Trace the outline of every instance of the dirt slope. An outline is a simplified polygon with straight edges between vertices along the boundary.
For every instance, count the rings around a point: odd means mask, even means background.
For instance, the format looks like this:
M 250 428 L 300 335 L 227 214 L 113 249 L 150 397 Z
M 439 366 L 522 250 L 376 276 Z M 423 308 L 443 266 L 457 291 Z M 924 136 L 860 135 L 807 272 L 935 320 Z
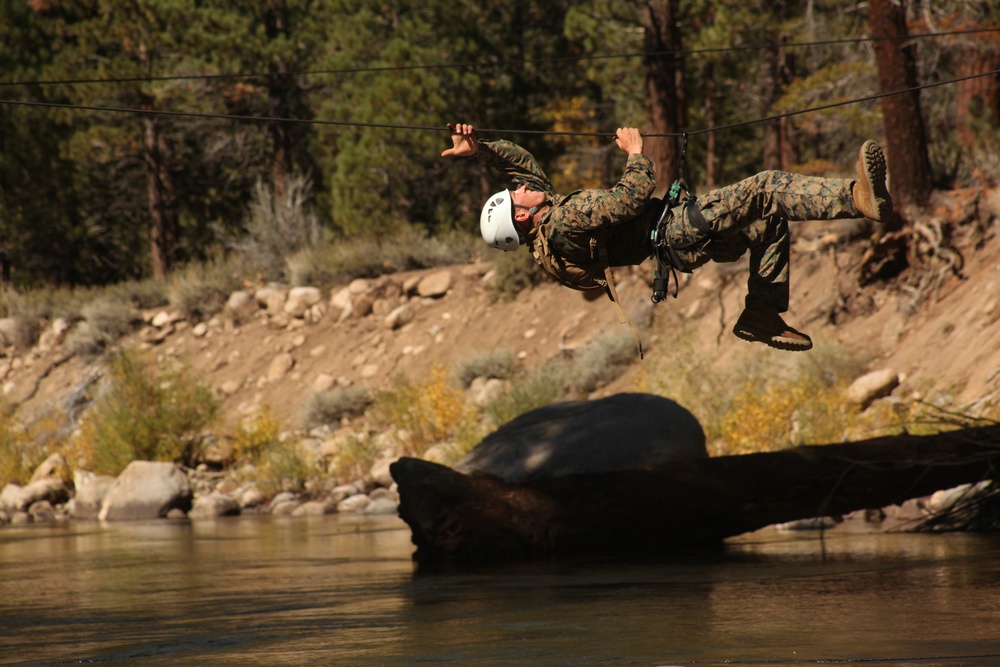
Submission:
M 317 382 L 383 388 L 401 373 L 418 380 L 436 364 L 445 366 L 500 347 L 515 351 L 529 366 L 564 353 L 601 332 L 621 327 L 607 299 L 590 299 L 552 283 L 528 291 L 511 303 L 493 303 L 483 283 L 490 279 L 488 263 L 448 267 L 452 287 L 439 298 L 409 295 L 419 278 L 443 269 L 388 275 L 368 284 L 372 314 L 343 318 L 327 305 L 331 294 L 323 294 L 325 313 L 313 322 L 259 312 L 238 325 L 221 317 L 203 326 L 181 320 L 161 329 L 150 326 L 130 337 L 130 342 L 149 346 L 159 357 L 181 359 L 218 392 L 228 419 L 236 419 L 267 403 L 288 428 L 296 428 L 300 406 Z M 871 368 L 890 367 L 906 376 L 896 395 L 948 391 L 966 405 L 996 396 L 1000 388 L 1000 246 L 1000 190 L 940 192 L 936 207 L 923 220 L 957 224 L 953 240 L 966 261 L 959 277 L 932 261 L 924 271 L 909 271 L 893 284 L 858 288 L 858 269 L 868 229 L 850 222 L 806 223 L 793 226 L 792 303 L 788 321 L 811 335 L 818 346 L 829 345 L 870 360 Z M 627 309 L 637 321 L 652 322 L 643 337 L 647 356 L 603 393 L 639 388 L 678 335 L 694 336 L 696 347 L 723 365 L 750 354 L 768 363 L 786 363 L 790 355 L 740 341 L 728 332 L 739 313 L 745 293 L 746 262 L 733 265 L 709 265 L 682 279 L 678 297 L 652 307 L 649 301 L 649 267 L 618 271 L 618 288 Z M 5 394 L 28 416 L 55 402 L 62 404 L 94 368 L 94 363 L 68 354 L 62 346 L 0 360 L 0 378 Z M 411 307 L 413 320 L 396 330 L 386 324 L 388 313 L 404 302 Z M 914 305 L 913 285 L 939 275 L 940 286 Z M 286 353 L 294 365 L 286 372 L 273 366 Z

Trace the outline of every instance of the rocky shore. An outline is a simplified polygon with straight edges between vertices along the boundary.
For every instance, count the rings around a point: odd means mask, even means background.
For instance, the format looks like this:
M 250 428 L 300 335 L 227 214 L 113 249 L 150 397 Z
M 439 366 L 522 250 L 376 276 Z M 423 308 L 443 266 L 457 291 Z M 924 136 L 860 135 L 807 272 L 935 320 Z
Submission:
M 253 482 L 238 482 L 225 472 L 185 468 L 169 462 L 133 461 L 117 478 L 79 470 L 72 472 L 72 482 L 65 481 L 67 466 L 61 455 L 55 453 L 36 469 L 29 483 L 23 486 L 9 483 L 0 492 L 0 524 L 19 525 L 77 520 L 121 521 L 166 518 L 211 519 L 224 516 L 269 514 L 298 516 L 336 513 L 393 514 L 397 511 L 398 495 L 386 465 L 376 467 L 371 476 L 349 484 L 338 484 L 312 491 L 309 495 L 281 492 L 268 500 Z

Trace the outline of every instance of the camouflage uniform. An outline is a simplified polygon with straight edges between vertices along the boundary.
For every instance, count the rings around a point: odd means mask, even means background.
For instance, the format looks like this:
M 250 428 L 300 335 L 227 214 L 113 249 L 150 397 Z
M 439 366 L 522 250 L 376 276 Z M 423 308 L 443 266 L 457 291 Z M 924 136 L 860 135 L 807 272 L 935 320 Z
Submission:
M 766 171 L 739 182 L 682 202 L 667 213 L 666 237 L 680 261 L 679 270 L 690 271 L 710 261 L 734 262 L 750 250 L 747 305 L 772 305 L 785 313 L 789 302 L 788 269 L 790 249 L 789 221 L 820 220 L 863 217 L 852 200 L 852 179 L 831 179 L 802 176 L 776 171 Z M 556 194 L 544 172 L 530 153 L 509 141 L 479 142 L 478 159 L 508 175 L 517 184 L 549 195 L 550 207 L 530 233 L 528 240 L 539 263 L 551 274 L 539 255 L 547 252 L 588 270 L 594 282 L 600 284 L 601 263 L 595 253 L 593 239 L 598 238 L 606 245 L 606 260 L 612 266 L 638 265 L 654 253 L 650 236 L 665 207 L 663 200 L 651 197 L 655 186 L 653 161 L 642 155 L 629 155 L 622 179 L 609 190 L 580 190 L 564 196 Z M 554 276 L 563 283 L 580 289 L 583 283 Z M 687 211 L 697 202 L 703 221 Z

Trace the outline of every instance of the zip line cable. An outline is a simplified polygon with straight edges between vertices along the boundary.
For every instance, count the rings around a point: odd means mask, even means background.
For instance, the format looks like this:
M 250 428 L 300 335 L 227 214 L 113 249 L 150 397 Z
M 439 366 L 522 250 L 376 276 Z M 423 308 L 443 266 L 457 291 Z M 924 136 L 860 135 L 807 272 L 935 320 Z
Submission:
M 687 135 L 697 135 L 731 129 L 753 124 L 771 121 L 812 112 L 821 111 L 896 95 L 909 93 L 956 83 L 968 80 L 992 76 L 1000 76 L 1000 69 L 991 71 L 957 78 L 949 80 L 920 85 L 905 89 L 884 93 L 880 93 L 867 96 L 795 111 L 783 113 L 751 120 L 721 125 L 705 129 L 689 131 Z M 682 136 L 683 132 L 672 135 L 644 135 L 647 136 Z
M 1000 31 L 999 27 L 905 35 L 813 41 L 667 51 L 642 52 L 588 56 L 568 56 L 536 59 L 502 60 L 490 62 L 449 63 L 306 70 L 281 73 L 234 73 L 94 78 L 54 80 L 15 81 L 0 82 L 0 87 L 43 85 L 58 85 L 116 83 L 132 83 L 174 81 L 248 79 L 265 79 L 277 76 L 301 76 L 370 73 L 389 73 L 416 70 L 451 69 L 474 69 L 505 66 L 515 64 L 538 64 L 621 59 L 637 57 L 678 57 L 716 53 L 723 53 L 782 48 L 797 48 L 854 44 L 882 41 L 905 41 L 914 39 L 987 33 Z
M 183 117 L 265 123 L 291 123 L 348 127 L 425 131 L 450 131 L 446 127 L 346 121 L 223 114 L 169 110 L 143 109 L 0 99 L 0 105 L 133 114 L 138 115 Z M 956 83 L 973 79 L 991 76 L 1000 76 L 1000 69 L 912 87 L 905 89 L 862 97 L 755 119 L 684 132 L 643 134 L 645 138 L 660 137 L 679 137 L 706 134 L 854 104 Z M 606 132 L 563 131 L 543 130 L 512 130 L 477 128 L 477 132 L 483 134 L 522 134 L 605 137 L 611 136 Z

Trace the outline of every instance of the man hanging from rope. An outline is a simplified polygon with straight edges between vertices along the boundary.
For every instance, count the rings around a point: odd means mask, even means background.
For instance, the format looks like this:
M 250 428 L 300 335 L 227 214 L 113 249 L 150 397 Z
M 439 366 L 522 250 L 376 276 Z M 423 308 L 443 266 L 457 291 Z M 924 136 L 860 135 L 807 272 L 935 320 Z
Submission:
M 642 154 L 644 140 L 636 128 L 618 128 L 614 142 L 628 157 L 622 178 L 610 189 L 581 190 L 559 196 L 531 153 L 510 141 L 478 141 L 472 124 L 449 124 L 453 146 L 442 152 L 442 157 L 474 157 L 509 176 L 517 187 L 491 195 L 481 212 L 481 232 L 486 242 L 498 250 L 511 251 L 526 243 L 543 270 L 562 284 L 580 290 L 606 288 L 620 313 L 610 267 L 637 265 L 654 255 L 659 263 L 653 301 L 664 295 L 669 271 L 689 272 L 709 261 L 734 262 L 749 251 L 750 271 L 745 307 L 732 331 L 738 338 L 784 350 L 800 351 L 812 348 L 811 338 L 787 325 L 781 316 L 789 306 L 790 221 L 866 218 L 884 222 L 892 213 L 892 203 L 886 184 L 886 162 L 882 150 L 874 141 L 866 141 L 859 151 L 857 180 L 801 176 L 779 171 L 765 171 L 737 183 L 692 198 L 684 191 L 677 200 L 652 198 L 655 185 L 653 161 Z

